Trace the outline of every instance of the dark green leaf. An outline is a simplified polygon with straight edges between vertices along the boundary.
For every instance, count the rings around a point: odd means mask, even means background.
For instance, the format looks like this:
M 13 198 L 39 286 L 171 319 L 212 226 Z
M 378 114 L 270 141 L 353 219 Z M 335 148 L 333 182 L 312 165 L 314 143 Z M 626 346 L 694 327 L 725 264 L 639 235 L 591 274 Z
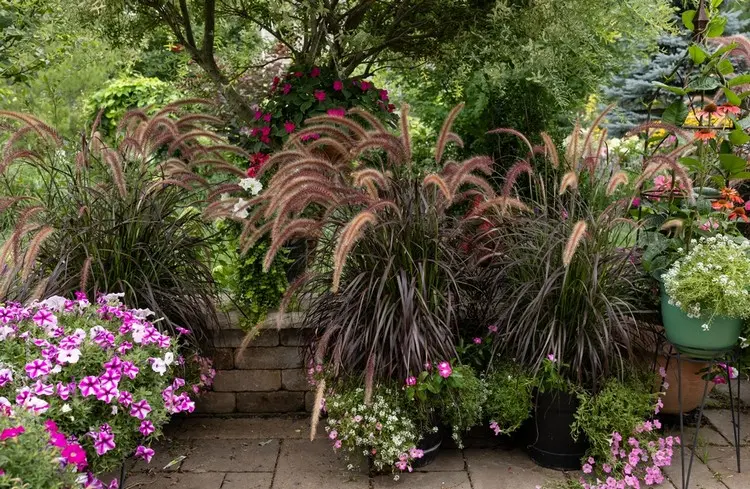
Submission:
M 728 102 L 733 105 L 739 106 L 742 102 L 738 95 L 728 87 L 723 87 L 723 91 L 726 97 Z
M 750 136 L 746 132 L 738 128 L 734 130 L 729 133 L 729 139 L 731 143 L 738 146 L 743 145 L 750 142 Z
M 747 161 L 743 158 L 740 157 L 733 154 L 720 154 L 719 157 L 720 164 L 723 169 L 731 174 L 737 174 L 744 171 L 747 165 Z
M 678 126 L 682 126 L 689 113 L 689 109 L 681 99 L 669 105 L 662 115 L 662 120 L 671 124 Z
M 715 78 L 708 76 L 702 76 L 697 78 L 689 83 L 688 88 L 692 90 L 699 91 L 704 91 L 713 90 L 719 87 L 720 83 Z

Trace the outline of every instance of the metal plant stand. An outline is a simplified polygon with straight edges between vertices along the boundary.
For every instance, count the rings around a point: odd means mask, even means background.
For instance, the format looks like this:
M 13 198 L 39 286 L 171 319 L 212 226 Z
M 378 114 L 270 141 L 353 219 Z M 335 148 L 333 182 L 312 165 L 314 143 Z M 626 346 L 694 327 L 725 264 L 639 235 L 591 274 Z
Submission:
M 682 387 L 682 355 L 677 348 L 676 356 L 677 360 L 678 392 L 678 401 L 680 432 L 681 477 L 682 489 L 688 489 L 699 434 L 708 391 L 709 378 L 705 379 L 704 390 L 700 406 L 698 412 L 695 431 L 692 442 L 689 446 L 689 460 L 686 468 L 685 451 L 684 421 Z M 741 470 L 740 459 L 740 378 L 737 379 L 737 396 L 736 403 L 733 395 L 731 373 L 727 372 L 727 381 L 729 392 L 733 434 L 738 474 Z M 700 360 L 709 360 L 708 374 L 711 373 L 719 360 L 724 360 L 728 370 L 730 365 L 736 365 L 739 372 L 739 354 L 731 354 L 706 352 L 706 356 Z M 694 358 L 689 355 L 684 355 L 688 358 Z

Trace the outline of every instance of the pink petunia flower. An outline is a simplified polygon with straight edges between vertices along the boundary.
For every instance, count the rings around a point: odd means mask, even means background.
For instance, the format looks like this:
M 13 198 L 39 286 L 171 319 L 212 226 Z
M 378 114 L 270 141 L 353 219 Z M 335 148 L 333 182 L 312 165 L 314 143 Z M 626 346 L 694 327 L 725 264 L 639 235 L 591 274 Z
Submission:
M 99 388 L 99 379 L 95 376 L 86 376 L 78 383 L 78 387 L 84 397 L 95 395 Z
M 144 399 L 139 401 L 132 403 L 131 408 L 130 415 L 137 418 L 143 420 L 151 412 L 151 408 L 147 401 Z
M 153 424 L 150 420 L 143 420 L 140 425 L 139 430 L 143 436 L 147 436 L 151 434 L 155 431 L 155 428 Z
M 473 339 L 473 343 L 478 345 L 482 343 L 482 339 L 480 337 L 476 337 L 474 338 Z
M 155 453 L 153 449 L 146 447 L 142 445 L 139 445 L 136 450 L 134 455 L 136 458 L 140 458 L 144 460 L 149 464 Z
M 18 427 L 4 429 L 0 434 L 0 441 L 4 441 L 4 440 L 18 437 L 21 434 L 25 433 L 25 429 L 23 425 L 16 426 Z
M 99 456 L 103 455 L 116 447 L 115 438 L 114 434 L 107 431 L 101 431 L 94 435 L 94 447 L 96 452 Z
M 37 359 L 25 365 L 25 370 L 30 378 L 33 379 L 37 378 L 37 377 L 49 374 L 51 369 L 51 363 L 47 360 Z
M 66 462 L 70 464 L 75 464 L 79 466 L 79 470 L 86 466 L 87 461 L 85 452 L 81 446 L 75 443 L 71 443 L 63 449 L 61 454 L 63 458 Z
M 57 319 L 55 315 L 51 312 L 45 309 L 39 309 L 32 319 L 38 326 L 46 329 L 53 327 L 57 325 Z

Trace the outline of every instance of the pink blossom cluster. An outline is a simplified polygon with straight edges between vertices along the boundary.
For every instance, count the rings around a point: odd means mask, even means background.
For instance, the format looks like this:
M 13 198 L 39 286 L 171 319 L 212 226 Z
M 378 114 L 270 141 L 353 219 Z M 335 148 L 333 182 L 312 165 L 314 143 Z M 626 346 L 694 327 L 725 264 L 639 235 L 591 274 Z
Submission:
M 185 379 L 171 375 L 174 369 L 187 363 L 179 353 L 173 338 L 159 330 L 148 318 L 152 311 L 125 308 L 114 295 L 103 295 L 92 305 L 83 293 L 77 293 L 75 300 L 53 297 L 27 307 L 13 302 L 0 307 L 0 348 L 3 342 L 22 344 L 27 351 L 25 364 L 14 366 L 0 364 L 0 414 L 9 415 L 13 407 L 9 398 L 15 400 L 15 405 L 38 415 L 50 411 L 59 422 L 68 421 L 68 413 L 80 406 L 92 404 L 81 416 L 100 411 L 104 403 L 111 424 L 88 420 L 99 427 L 78 436 L 90 438 L 96 455 L 100 457 L 114 450 L 126 427 L 144 437 L 149 437 L 159 429 L 150 415 L 155 409 L 170 414 L 194 412 L 195 404 L 189 393 L 198 393 L 212 384 L 215 373 L 209 360 L 196 355 L 191 358 L 200 373 L 200 379 L 188 386 Z M 154 454 L 152 449 L 140 444 L 135 450 L 136 456 L 150 462 Z M 178 327 L 178 335 L 190 334 L 189 330 Z M 89 323 L 94 324 L 87 330 L 82 329 Z
M 670 436 L 653 439 L 654 430 L 660 429 L 661 425 L 658 420 L 644 422 L 635 429 L 635 433 L 625 441 L 620 433 L 612 433 L 610 456 L 608 460 L 599 465 L 598 476 L 593 483 L 581 477 L 580 482 L 584 489 L 639 489 L 644 486 L 651 486 L 660 484 L 665 480 L 661 468 L 671 465 L 674 447 L 680 444 L 680 438 Z M 590 456 L 587 461 L 582 467 L 583 474 L 591 474 L 595 472 L 596 461 Z
M 409 462 L 424 457 L 424 451 L 415 447 L 410 449 L 408 453 L 401 453 L 398 460 L 395 464 L 395 466 L 398 470 L 411 472 L 414 470 Z

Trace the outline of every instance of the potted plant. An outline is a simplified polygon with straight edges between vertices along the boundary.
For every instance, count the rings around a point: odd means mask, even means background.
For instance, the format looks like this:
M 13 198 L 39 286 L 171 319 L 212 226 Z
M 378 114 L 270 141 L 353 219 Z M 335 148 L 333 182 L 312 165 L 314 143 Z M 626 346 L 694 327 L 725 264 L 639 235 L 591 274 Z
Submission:
M 6 412 L 28 411 L 54 421 L 55 430 L 74 438 L 85 453 L 86 470 L 98 474 L 118 468 L 126 457 L 132 456 L 150 461 L 154 454 L 149 444 L 161 435 L 161 428 L 173 414 L 194 411 L 192 396 L 211 384 L 214 372 L 208 360 L 195 356 L 184 356 L 175 338 L 157 328 L 159 322 L 149 318 L 154 314 L 147 309 L 128 309 L 119 302 L 120 294 L 101 295 L 95 303 L 91 303 L 80 293 L 72 300 L 55 296 L 27 307 L 12 302 L 0 306 L 3 321 L 0 330 L 0 406 Z M 180 334 L 190 334 L 189 330 L 180 327 Z
M 507 362 L 501 365 L 493 366 L 490 372 L 484 379 L 487 393 L 484 411 L 489 428 L 496 436 L 514 434 L 530 416 L 533 408 L 533 395 L 534 379 L 525 372 L 517 365 Z
M 696 358 L 713 358 L 731 349 L 737 344 L 743 328 L 743 319 L 750 317 L 750 303 L 748 297 L 750 286 L 750 259 L 748 255 L 750 241 L 743 239 L 736 240 L 721 234 L 691 242 L 692 248 L 686 256 L 680 259 L 663 275 L 662 298 L 662 314 L 667 338 L 681 352 Z

